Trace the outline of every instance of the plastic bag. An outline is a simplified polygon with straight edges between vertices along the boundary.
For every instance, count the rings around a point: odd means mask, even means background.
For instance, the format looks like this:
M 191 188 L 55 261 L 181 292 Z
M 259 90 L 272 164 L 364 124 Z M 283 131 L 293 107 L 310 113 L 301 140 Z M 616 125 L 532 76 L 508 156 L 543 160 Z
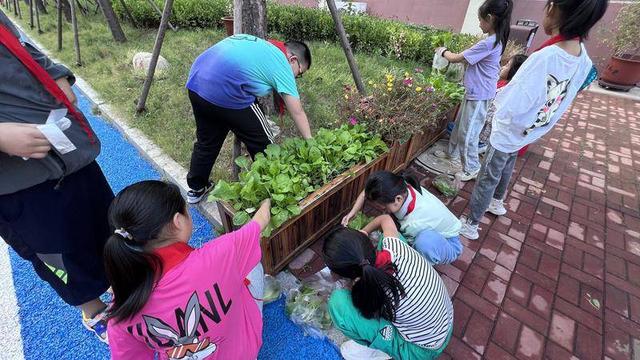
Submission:
M 269 275 L 265 275 L 264 282 L 264 291 L 263 300 L 264 304 L 267 304 L 277 300 L 280 298 L 282 291 L 281 285 L 277 279 Z
M 437 176 L 433 179 L 432 183 L 436 189 L 438 189 L 441 193 L 447 197 L 454 197 L 457 195 L 459 188 L 455 180 L 450 179 L 448 175 L 442 174 Z
M 338 333 L 333 326 L 328 310 L 327 305 L 328 298 L 335 289 L 342 288 L 346 285 L 345 281 L 334 278 L 329 269 L 325 268 L 301 282 L 295 281 L 287 292 L 285 311 L 292 321 L 303 329 L 304 333 L 310 336 L 321 339 L 329 336 L 332 341 L 338 345 L 343 341 Z
M 432 70 L 436 70 L 439 71 L 446 68 L 449 64 L 448 60 L 442 56 L 442 49 L 437 50 L 435 52 L 432 64 Z

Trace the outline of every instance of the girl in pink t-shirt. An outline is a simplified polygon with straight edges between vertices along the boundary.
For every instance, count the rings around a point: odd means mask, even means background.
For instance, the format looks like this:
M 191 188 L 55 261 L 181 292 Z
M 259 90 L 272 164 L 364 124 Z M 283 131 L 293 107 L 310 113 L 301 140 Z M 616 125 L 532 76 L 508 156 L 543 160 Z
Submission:
M 262 343 L 262 315 L 254 296 L 260 298 L 261 294 L 252 294 L 248 288 L 253 285 L 247 278 L 261 260 L 260 234 L 270 219 L 270 200 L 265 200 L 251 221 L 238 230 L 221 236 L 196 250 L 187 245 L 192 233 L 192 222 L 185 202 L 176 185 L 159 181 L 145 181 L 129 186 L 117 195 L 109 210 L 110 225 L 116 230 L 106 243 L 104 254 L 106 272 L 115 294 L 108 324 L 109 345 L 113 359 L 153 359 L 156 352 L 161 359 L 255 359 Z M 255 282 L 263 281 L 259 275 Z

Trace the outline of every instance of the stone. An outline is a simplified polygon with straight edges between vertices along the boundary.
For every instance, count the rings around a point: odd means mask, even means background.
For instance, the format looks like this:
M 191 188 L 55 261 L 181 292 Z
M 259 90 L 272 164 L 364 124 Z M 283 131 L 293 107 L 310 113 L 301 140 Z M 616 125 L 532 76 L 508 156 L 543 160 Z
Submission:
M 134 74 L 138 77 L 144 78 L 148 72 L 150 61 L 151 61 L 152 53 L 146 52 L 137 52 L 133 57 L 132 63 L 134 72 Z M 165 58 L 160 55 L 156 66 L 155 73 L 155 79 L 161 79 L 166 78 L 166 74 L 170 66 L 169 62 Z

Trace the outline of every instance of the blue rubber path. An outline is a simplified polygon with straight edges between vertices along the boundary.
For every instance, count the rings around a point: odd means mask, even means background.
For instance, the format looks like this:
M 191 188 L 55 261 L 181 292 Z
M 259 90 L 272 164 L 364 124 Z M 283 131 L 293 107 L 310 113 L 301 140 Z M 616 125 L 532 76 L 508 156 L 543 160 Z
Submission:
M 63 303 L 49 286 L 38 278 L 29 263 L 10 251 L 10 255 L 21 326 L 25 359 L 109 359 L 108 348 L 82 327 L 79 311 Z M 129 184 L 146 179 L 158 179 L 160 175 L 115 128 L 101 117 L 92 115 L 90 101 L 81 93 L 76 91 L 80 107 L 88 119 L 102 142 L 102 151 L 98 161 L 111 186 L 116 193 Z M 340 359 L 337 349 L 328 342 L 304 336 L 300 329 L 287 318 L 284 312 L 284 299 L 264 307 L 264 343 L 258 359 Z M 194 225 L 194 232 L 190 243 L 196 247 L 216 237 L 212 226 L 196 209 L 191 209 Z

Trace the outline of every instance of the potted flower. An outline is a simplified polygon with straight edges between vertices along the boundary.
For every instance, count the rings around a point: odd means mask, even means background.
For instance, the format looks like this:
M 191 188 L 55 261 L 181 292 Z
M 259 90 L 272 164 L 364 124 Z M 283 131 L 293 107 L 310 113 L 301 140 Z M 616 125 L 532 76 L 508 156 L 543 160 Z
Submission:
M 634 2 L 625 5 L 620 11 L 616 18 L 617 26 L 617 31 L 610 33 L 606 41 L 613 48 L 613 54 L 600 77 L 599 82 L 601 86 L 627 91 L 640 82 L 640 2 Z
M 226 15 L 223 17 L 221 19 L 224 25 L 226 32 L 227 36 L 232 36 L 234 33 L 234 25 L 233 8 L 233 4 L 232 0 L 228 0 L 226 4 Z

